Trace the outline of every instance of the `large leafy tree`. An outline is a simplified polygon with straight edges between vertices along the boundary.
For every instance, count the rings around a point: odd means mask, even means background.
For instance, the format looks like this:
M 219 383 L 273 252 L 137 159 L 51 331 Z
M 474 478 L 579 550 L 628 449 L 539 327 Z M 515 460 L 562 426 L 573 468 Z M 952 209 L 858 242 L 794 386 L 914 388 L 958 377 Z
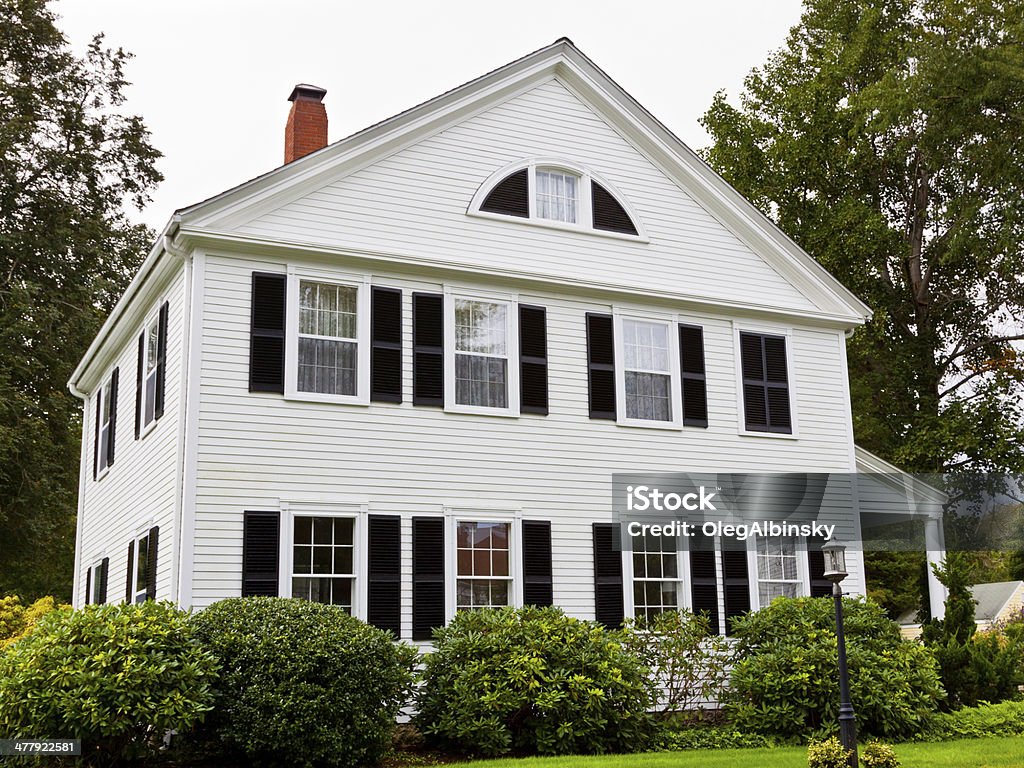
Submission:
M 1017 0 L 806 0 L 800 23 L 792 29 L 784 47 L 748 75 L 737 107 L 720 92 L 702 120 L 714 141 L 704 154 L 709 163 L 874 309 L 874 318 L 848 343 L 855 434 L 860 444 L 912 472 L 1023 473 L 1022 416 L 1024 273 L 1024 77 L 1024 5 Z M 903 555 L 869 557 L 869 575 L 877 577 L 871 591 L 895 614 L 915 603 L 921 557 Z
M 1024 276 L 1024 132 L 1024 5 L 1014 0 L 808 0 L 784 47 L 748 75 L 738 108 L 719 93 L 702 120 L 714 140 L 705 157 L 724 176 L 875 310 L 874 319 L 853 337 L 849 351 L 856 436 L 861 444 L 911 471 L 936 472 L 959 468 L 989 472 L 1024 472 L 1020 399 L 1024 360 L 1015 342 L 1023 338 Z
M 140 262 L 153 233 L 128 219 L 126 205 L 142 206 L 161 177 L 153 164 L 159 156 L 140 117 L 123 114 L 125 51 L 107 49 L 98 35 L 82 56 L 74 55 L 43 0 L 0 0 L 0 233 L 0 595 L 12 591 L 31 597 L 47 592 L 70 598 L 82 406 L 66 389 L 67 379 Z

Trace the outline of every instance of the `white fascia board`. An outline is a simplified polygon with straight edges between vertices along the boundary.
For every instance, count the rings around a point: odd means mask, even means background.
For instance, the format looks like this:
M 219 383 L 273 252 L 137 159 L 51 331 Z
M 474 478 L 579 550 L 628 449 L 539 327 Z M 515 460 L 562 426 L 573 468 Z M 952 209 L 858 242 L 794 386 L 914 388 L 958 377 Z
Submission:
M 239 254 L 287 260 L 297 258 L 335 263 L 342 259 L 349 269 L 364 271 L 384 269 L 427 278 L 439 282 L 456 278 L 476 282 L 482 280 L 515 284 L 521 289 L 533 287 L 556 293 L 595 299 L 627 299 L 648 306 L 655 304 L 679 311 L 683 309 L 718 316 L 780 320 L 793 327 L 848 329 L 852 323 L 849 315 L 738 301 L 668 290 L 655 290 L 645 286 L 630 286 L 619 283 L 604 283 L 567 275 L 485 267 L 404 253 L 375 251 L 360 247 L 320 244 L 186 227 L 182 226 L 179 237 L 189 247 L 203 247 L 212 253 Z
M 155 240 L 145 260 L 105 321 L 67 382 L 67 387 L 77 398 L 86 399 L 96 384 L 96 380 L 109 363 L 124 340 L 126 332 L 142 322 L 144 312 L 149 300 L 163 289 L 182 266 L 180 253 L 169 242 L 178 225 L 177 217 L 172 217 Z
M 897 476 L 905 482 L 909 479 L 915 492 L 938 504 L 944 504 L 948 499 L 948 494 L 928 483 L 890 463 L 861 447 L 855 445 L 856 469 L 857 473 L 889 475 Z

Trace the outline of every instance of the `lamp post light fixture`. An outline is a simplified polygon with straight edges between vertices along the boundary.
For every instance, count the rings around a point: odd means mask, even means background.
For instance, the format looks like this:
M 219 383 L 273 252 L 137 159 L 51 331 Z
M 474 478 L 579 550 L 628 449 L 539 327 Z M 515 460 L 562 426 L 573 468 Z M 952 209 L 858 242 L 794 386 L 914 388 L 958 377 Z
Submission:
M 825 562 L 824 578 L 832 581 L 837 637 L 839 682 L 840 686 L 840 703 L 839 714 L 840 740 L 848 755 L 848 765 L 852 768 L 856 768 L 858 764 L 857 743 L 855 713 L 850 699 L 842 604 L 842 591 L 839 584 L 848 576 L 845 560 L 845 546 L 834 539 L 822 546 Z

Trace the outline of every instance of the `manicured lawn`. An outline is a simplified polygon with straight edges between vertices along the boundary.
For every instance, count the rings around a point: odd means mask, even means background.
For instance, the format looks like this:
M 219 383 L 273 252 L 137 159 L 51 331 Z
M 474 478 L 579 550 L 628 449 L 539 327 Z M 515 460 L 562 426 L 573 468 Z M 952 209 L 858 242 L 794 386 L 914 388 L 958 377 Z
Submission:
M 801 748 L 781 748 L 777 749 L 692 751 L 594 757 L 588 756 L 545 758 L 509 759 L 464 763 L 459 768 L 601 768 L 807 768 L 806 750 Z M 1021 768 L 1024 764 L 1024 736 L 1018 737 L 955 741 L 938 743 L 921 743 L 897 745 L 895 749 L 904 768 Z

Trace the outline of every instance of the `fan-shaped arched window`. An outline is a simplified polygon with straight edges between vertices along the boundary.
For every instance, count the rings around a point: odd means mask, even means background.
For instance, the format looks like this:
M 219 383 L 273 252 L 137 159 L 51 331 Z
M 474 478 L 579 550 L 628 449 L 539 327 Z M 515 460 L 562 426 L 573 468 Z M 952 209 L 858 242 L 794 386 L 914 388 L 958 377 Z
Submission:
M 635 218 L 621 201 L 621 197 L 611 191 L 606 183 L 595 178 L 591 172 L 571 163 L 530 161 L 523 167 L 506 167 L 486 181 L 478 191 L 470 208 L 471 212 L 507 216 L 576 229 L 588 229 L 641 237 Z

